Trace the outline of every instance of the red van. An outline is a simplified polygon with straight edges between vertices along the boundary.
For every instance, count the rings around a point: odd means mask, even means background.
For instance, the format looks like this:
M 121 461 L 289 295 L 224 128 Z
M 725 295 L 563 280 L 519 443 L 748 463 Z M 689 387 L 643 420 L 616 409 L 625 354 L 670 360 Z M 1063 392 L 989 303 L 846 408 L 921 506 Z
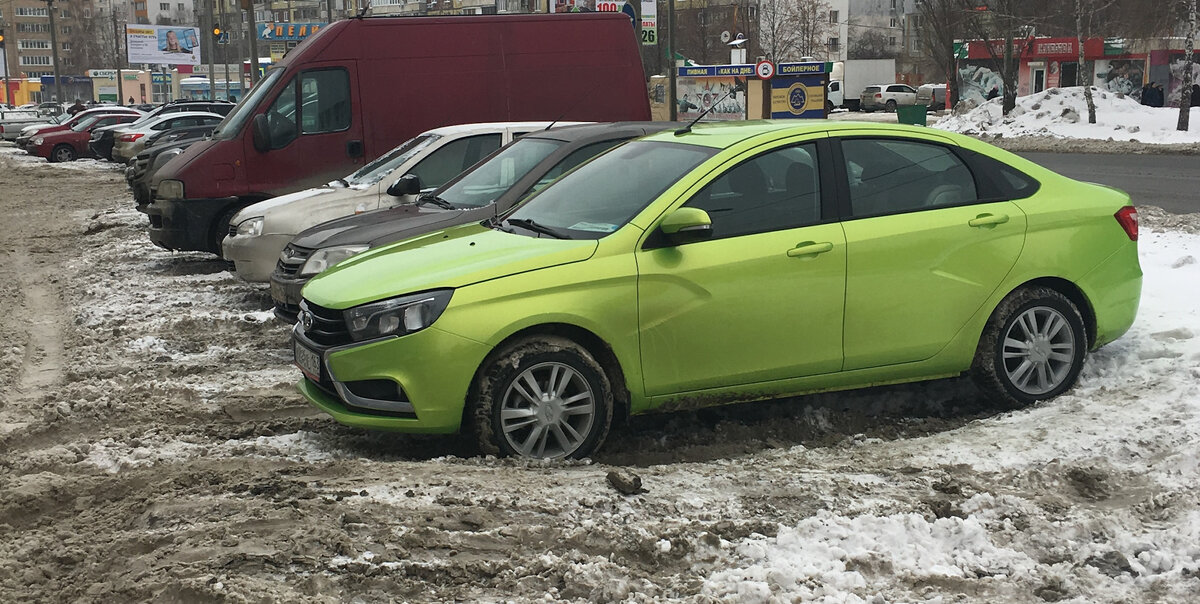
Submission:
M 534 120 L 612 121 L 649 120 L 650 110 L 636 38 L 629 19 L 623 14 L 592 14 L 353 18 L 330 24 L 289 53 L 216 128 L 211 139 L 197 143 L 159 170 L 153 203 L 148 207 L 150 240 L 165 249 L 219 252 L 231 216 L 253 202 L 333 181 L 416 134 L 440 126 L 471 122 Z

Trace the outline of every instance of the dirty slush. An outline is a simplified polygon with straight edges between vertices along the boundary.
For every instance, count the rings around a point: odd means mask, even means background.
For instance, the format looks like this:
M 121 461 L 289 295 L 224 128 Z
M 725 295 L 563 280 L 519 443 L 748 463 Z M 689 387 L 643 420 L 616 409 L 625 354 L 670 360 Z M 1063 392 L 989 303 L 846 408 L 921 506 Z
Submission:
M 1180 520 L 1172 505 L 1196 510 L 1195 493 L 1170 492 L 1099 462 L 1060 461 L 1033 469 L 985 468 L 895 451 L 914 439 L 934 438 L 998 416 L 963 379 L 639 418 L 614 428 L 600 456 L 585 462 L 530 462 L 476 457 L 462 439 L 371 433 L 341 426 L 307 406 L 292 386 L 300 374 L 291 366 L 286 325 L 272 318 L 267 292 L 239 281 L 211 256 L 167 252 L 153 247 L 114 168 L 63 169 L 0 154 L 0 305 L 0 526 L 0 601 L 75 602 L 190 601 L 244 602 L 435 601 L 447 600 L 696 601 L 843 596 L 849 601 L 894 601 L 943 597 L 999 602 L 1072 598 L 1111 602 L 1152 593 L 1158 601 L 1185 601 L 1196 593 L 1195 565 L 1178 564 L 1157 583 L 1136 583 L 1149 566 L 1112 548 L 1083 551 L 1076 541 L 1088 527 L 1102 534 L 1114 513 L 1143 532 Z M 756 543 L 783 550 L 828 527 L 890 520 L 914 535 L 942 536 L 979 556 L 975 563 L 953 554 L 939 572 L 919 572 L 899 558 L 805 550 L 837 563 L 828 569 L 756 573 Z

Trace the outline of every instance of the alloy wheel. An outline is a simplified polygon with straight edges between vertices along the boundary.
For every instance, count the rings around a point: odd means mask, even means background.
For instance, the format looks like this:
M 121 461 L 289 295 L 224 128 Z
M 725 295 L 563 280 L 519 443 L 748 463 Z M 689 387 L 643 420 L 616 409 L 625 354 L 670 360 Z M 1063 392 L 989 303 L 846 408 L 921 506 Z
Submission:
M 1002 342 L 1002 361 L 1008 380 L 1014 387 L 1029 395 L 1037 395 L 1049 392 L 1063 383 L 1070 373 L 1074 362 L 1077 344 L 1074 333 L 1064 315 L 1056 309 L 1045 306 L 1036 306 L 1028 309 L 1012 321 L 1005 333 Z
M 560 458 L 569 456 L 582 445 L 591 431 L 596 413 L 595 395 L 590 384 L 580 373 L 567 364 L 558 362 L 545 362 L 530 367 L 519 374 L 509 386 L 502 400 L 500 422 L 504 437 L 509 445 L 522 456 L 538 458 Z

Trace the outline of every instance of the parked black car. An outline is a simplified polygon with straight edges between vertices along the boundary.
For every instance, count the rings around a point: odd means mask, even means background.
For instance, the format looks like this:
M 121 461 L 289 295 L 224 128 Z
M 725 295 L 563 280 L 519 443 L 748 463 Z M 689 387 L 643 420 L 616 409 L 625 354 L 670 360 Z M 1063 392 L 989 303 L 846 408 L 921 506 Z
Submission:
M 619 122 L 561 127 L 529 134 L 503 147 L 434 191 L 421 196 L 418 202 L 329 221 L 301 232 L 287 245 L 271 277 L 270 291 L 275 303 L 275 314 L 285 320 L 294 320 L 299 308 L 302 286 L 320 271 L 306 266 L 312 258 L 315 265 L 335 263 L 329 259 L 346 250 L 363 250 L 453 226 L 495 218 L 512 208 L 522 199 L 576 166 L 627 140 L 678 126 L 667 122 Z M 405 175 L 393 184 L 388 194 L 398 195 L 421 190 L 417 176 Z
M 173 157 L 181 153 L 191 144 L 202 140 L 211 134 L 214 126 L 209 125 L 173 129 L 152 135 L 152 139 L 147 143 L 147 147 L 131 160 L 125 170 L 125 177 L 140 210 L 151 202 L 153 193 L 152 180 L 155 171 Z
M 226 116 L 236 104 L 227 101 L 219 100 L 205 101 L 175 101 L 162 105 L 141 119 L 145 120 L 166 113 L 171 113 L 185 111 L 207 111 Z M 112 160 L 112 151 L 115 140 L 114 130 L 118 127 L 109 128 L 105 127 L 93 131 L 91 140 L 89 142 L 89 148 L 96 157 Z M 121 124 L 119 128 L 126 128 L 131 124 Z

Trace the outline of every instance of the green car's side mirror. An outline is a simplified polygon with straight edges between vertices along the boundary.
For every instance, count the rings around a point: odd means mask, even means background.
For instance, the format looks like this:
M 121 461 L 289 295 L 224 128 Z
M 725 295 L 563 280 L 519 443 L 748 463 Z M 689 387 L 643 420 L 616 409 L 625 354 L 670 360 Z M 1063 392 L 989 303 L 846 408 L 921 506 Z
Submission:
M 706 211 L 696 208 L 683 207 L 676 210 L 663 219 L 659 227 L 668 240 L 677 245 L 709 238 L 712 233 L 712 226 L 711 219 Z

